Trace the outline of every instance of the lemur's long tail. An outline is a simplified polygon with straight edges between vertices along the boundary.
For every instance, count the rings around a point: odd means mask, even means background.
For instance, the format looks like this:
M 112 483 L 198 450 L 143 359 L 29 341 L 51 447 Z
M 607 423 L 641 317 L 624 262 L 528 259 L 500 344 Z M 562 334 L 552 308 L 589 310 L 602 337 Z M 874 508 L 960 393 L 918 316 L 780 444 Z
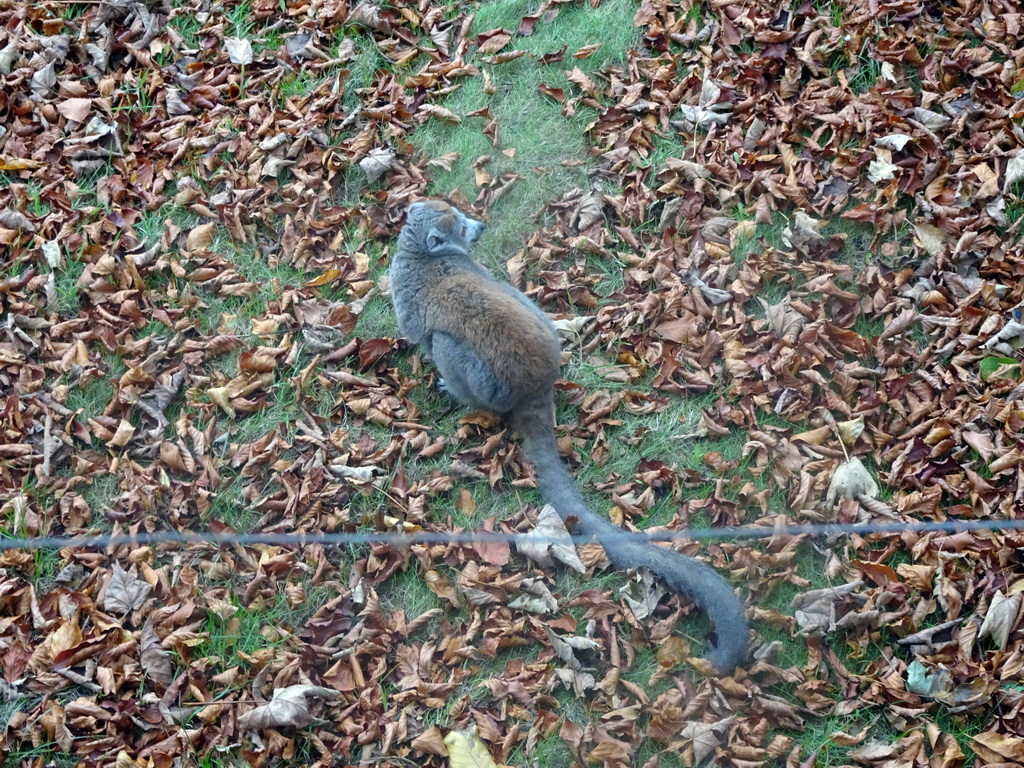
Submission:
M 602 546 L 612 564 L 624 569 L 646 567 L 673 589 L 693 599 L 714 624 L 718 644 L 706 655 L 718 674 L 728 675 L 748 658 L 748 623 L 744 607 L 726 580 L 706 564 L 677 552 L 648 543 L 621 539 L 623 530 L 591 509 L 583 498 L 560 456 L 554 439 L 552 409 L 531 409 L 518 414 L 515 424 L 522 438 L 526 455 L 535 466 L 540 491 L 546 502 L 550 503 L 563 519 L 576 518 L 575 534 L 593 536 Z M 614 538 L 604 534 L 620 534 Z

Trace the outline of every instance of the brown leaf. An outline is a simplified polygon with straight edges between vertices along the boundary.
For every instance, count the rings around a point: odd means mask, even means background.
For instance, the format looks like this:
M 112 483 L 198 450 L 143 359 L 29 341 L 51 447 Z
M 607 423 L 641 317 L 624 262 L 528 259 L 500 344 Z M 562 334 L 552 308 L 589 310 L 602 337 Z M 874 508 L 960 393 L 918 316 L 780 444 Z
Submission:
M 441 757 L 449 757 L 448 749 L 445 744 L 445 740 L 437 726 L 432 726 L 420 734 L 412 740 L 411 745 L 414 749 Z
M 735 721 L 735 717 L 730 717 L 723 720 L 711 723 L 699 721 L 692 721 L 683 726 L 680 734 L 682 738 L 690 740 L 693 748 L 693 765 L 700 765 L 707 761 L 723 743 L 724 735 L 731 724 Z
M 114 434 L 106 443 L 108 447 L 115 447 L 122 448 L 126 446 L 134 434 L 136 429 L 131 423 L 126 420 L 122 419 L 118 425 Z
M 508 30 L 500 28 L 487 31 L 478 35 L 477 40 L 480 54 L 492 54 L 497 52 L 511 41 L 512 33 Z
M 25 158 L 11 157 L 4 155 L 0 155 L 0 171 L 10 171 L 33 170 L 44 167 L 46 164 L 42 162 Z
M 986 732 L 972 737 L 972 747 L 985 764 L 1024 763 L 1024 738 L 992 732 Z
M 140 662 L 147 678 L 163 685 L 169 685 L 173 679 L 174 665 L 170 654 L 162 648 L 160 639 L 153 627 L 151 616 L 146 622 L 139 634 Z
M 474 541 L 474 547 L 484 562 L 497 566 L 502 566 L 507 564 L 511 557 L 510 542 L 494 540 L 488 541 Z M 488 532 L 493 532 L 494 528 L 494 518 L 488 518 L 482 526 L 482 530 Z
M 574 217 L 574 221 L 577 232 L 581 232 L 587 229 L 594 224 L 603 220 L 603 211 L 604 203 L 603 196 L 596 191 L 592 191 L 582 198 L 577 206 Z
M 454 165 L 460 157 L 460 153 L 456 152 L 451 152 L 439 157 L 431 159 L 427 163 L 427 167 L 437 167 L 449 172 L 454 168 Z

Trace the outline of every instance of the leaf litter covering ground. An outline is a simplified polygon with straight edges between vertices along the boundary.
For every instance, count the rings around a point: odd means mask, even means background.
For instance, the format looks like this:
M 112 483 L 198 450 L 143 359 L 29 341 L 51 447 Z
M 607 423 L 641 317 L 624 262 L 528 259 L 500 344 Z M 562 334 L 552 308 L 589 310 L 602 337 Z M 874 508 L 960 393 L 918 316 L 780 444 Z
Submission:
M 455 436 L 440 437 L 408 395 L 429 381 L 399 339 L 355 336 L 356 322 L 385 287 L 378 280 L 405 207 L 451 159 L 418 154 L 411 131 L 429 120 L 487 133 L 497 153 L 517 145 L 485 111 L 475 119 L 444 108 L 445 95 L 475 77 L 490 83 L 508 67 L 549 67 L 544 93 L 568 115 L 589 109 L 594 186 L 550 202 L 539 227 L 506 266 L 580 341 L 574 354 L 603 369 L 607 388 L 562 387 L 575 413 L 560 442 L 582 462 L 601 462 L 612 440 L 636 440 L 640 469 L 598 485 L 618 521 L 638 523 L 658 497 L 676 500 L 672 529 L 698 517 L 712 524 L 1013 519 L 1024 502 L 1020 196 L 1023 173 L 1021 14 L 1013 2 L 686 3 L 641 2 L 633 20 L 644 44 L 621 66 L 587 76 L 576 66 L 601 44 L 531 59 L 516 44 L 542 26 L 571 23 L 571 5 L 545 1 L 509 31 L 473 27 L 474 7 L 252 1 L 252 5 L 26 4 L 0 1 L 0 248 L 2 441 L 0 463 L 8 531 L 18 534 L 227 529 L 226 506 L 249 507 L 252 531 L 445 530 L 429 510 L 444 498 L 471 513 L 484 477 L 505 497 L 527 476 L 514 446 L 486 419 L 465 418 Z M 676 545 L 706 558 L 739 587 L 755 618 L 757 659 L 732 679 L 709 679 L 679 620 L 693 609 L 673 595 L 655 609 L 599 587 L 559 602 L 566 569 L 540 568 L 502 544 L 363 548 L 160 546 L 3 553 L 1 630 L 7 753 L 35 766 L 62 752 L 83 764 L 163 765 L 219 762 L 420 765 L 458 763 L 455 733 L 473 726 L 493 760 L 522 764 L 565 753 L 591 764 L 816 764 L 801 732 L 818 724 L 852 764 L 958 766 L 973 752 L 986 765 L 1023 760 L 1020 533 L 976 532 Z M 709 450 L 699 470 L 643 454 L 643 437 L 615 431 L 624 414 L 654 415 L 698 394 L 708 399 L 694 439 L 743 435 L 742 462 Z M 445 604 L 418 616 L 383 607 L 376 591 L 410 568 Z M 538 171 L 490 174 L 484 157 L 463 203 L 501 217 L 501 198 Z M 382 55 L 372 88 L 345 88 L 356 42 Z M 535 508 L 484 522 L 492 530 L 531 531 Z M 388 508 L 359 511 L 359 495 L 390 476 Z M 811 556 L 832 590 L 812 589 L 799 564 Z M 271 272 L 247 271 L 226 242 L 255 253 Z M 297 622 L 244 623 L 269 610 L 296 610 Z M 86 415 L 79 395 L 105 385 L 103 408 Z M 289 399 L 296 415 L 277 423 L 254 420 Z M 618 289 L 599 296 L 600 266 L 622 273 Z M 412 470 L 447 450 L 454 460 L 431 473 Z M 654 648 L 657 664 L 639 679 L 633 664 Z M 238 479 L 242 494 L 218 505 L 218 491 Z M 100 504 L 92 486 L 106 482 L 115 503 Z M 601 553 L 581 547 L 582 566 L 593 570 Z M 253 315 L 242 334 L 235 313 Z

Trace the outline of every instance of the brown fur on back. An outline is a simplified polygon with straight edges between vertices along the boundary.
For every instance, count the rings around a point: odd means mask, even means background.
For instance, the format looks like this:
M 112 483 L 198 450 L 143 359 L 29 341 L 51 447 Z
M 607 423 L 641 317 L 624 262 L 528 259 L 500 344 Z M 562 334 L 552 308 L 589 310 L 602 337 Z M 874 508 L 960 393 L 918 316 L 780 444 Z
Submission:
M 559 350 L 549 328 L 545 327 L 534 314 L 493 280 L 485 280 L 477 273 L 456 273 L 438 276 L 430 287 L 428 296 L 443 297 L 446 305 L 432 304 L 427 306 L 427 325 L 435 331 L 445 332 L 462 341 L 480 355 L 496 377 L 514 393 L 510 407 L 515 408 L 531 398 L 545 400 L 559 374 L 560 360 Z M 456 312 L 450 311 L 452 306 L 461 308 Z

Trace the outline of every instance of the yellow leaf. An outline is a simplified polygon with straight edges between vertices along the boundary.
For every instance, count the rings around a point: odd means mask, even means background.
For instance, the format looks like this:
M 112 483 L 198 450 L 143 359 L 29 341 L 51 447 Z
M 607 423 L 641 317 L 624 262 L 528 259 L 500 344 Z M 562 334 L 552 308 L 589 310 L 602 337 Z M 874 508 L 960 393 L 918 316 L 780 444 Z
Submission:
M 800 441 L 810 445 L 822 445 L 830 434 L 830 430 L 826 425 L 818 428 L 806 431 L 792 436 L 790 440 L 792 442 Z
M 214 403 L 218 405 L 221 409 L 231 417 L 235 419 L 236 413 L 230 402 L 230 397 L 227 386 L 207 389 L 207 394 Z
M 449 755 L 449 764 L 451 768 L 497 768 L 496 764 L 485 745 L 478 736 L 476 726 L 474 725 L 463 731 L 452 731 L 443 739 Z
M 863 432 L 865 425 L 863 414 L 855 419 L 837 423 L 837 428 L 840 438 L 845 445 L 852 446 Z
M 186 244 L 186 248 L 191 251 L 205 248 L 210 245 L 216 232 L 217 224 L 213 222 L 197 226 L 190 231 L 187 237 Z
M 23 158 L 0 156 L 0 171 L 9 171 L 32 170 L 37 169 L 46 165 L 39 161 Z
M 336 269 L 328 269 L 319 276 L 304 283 L 304 287 L 319 287 L 327 284 L 335 280 L 340 274 L 340 270 Z
M 126 420 L 122 419 L 113 436 L 107 443 L 107 447 L 124 447 L 131 439 L 135 431 L 135 427 Z

